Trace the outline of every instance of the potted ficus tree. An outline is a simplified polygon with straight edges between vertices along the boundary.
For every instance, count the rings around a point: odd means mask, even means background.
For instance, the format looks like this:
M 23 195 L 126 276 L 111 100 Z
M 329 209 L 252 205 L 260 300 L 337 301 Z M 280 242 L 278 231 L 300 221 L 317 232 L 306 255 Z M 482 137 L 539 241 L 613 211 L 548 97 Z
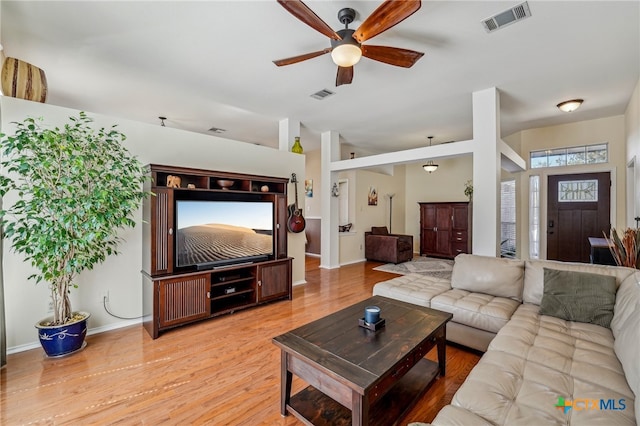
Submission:
M 42 119 L 28 118 L 16 124 L 14 135 L 0 134 L 0 197 L 14 190 L 17 200 L 0 211 L 0 222 L 4 228 L 4 235 L 10 241 L 12 250 L 23 256 L 38 271 L 29 277 L 37 282 L 49 283 L 53 309 L 53 316 L 37 323 L 40 340 L 48 356 L 56 356 L 68 354 L 83 348 L 88 312 L 73 312 L 69 296 L 71 289 L 77 287 L 76 277 L 83 271 L 91 269 L 111 255 L 117 253 L 121 229 L 135 226 L 133 216 L 146 194 L 141 187 L 146 175 L 143 165 L 122 146 L 125 136 L 114 127 L 94 129 L 92 119 L 82 112 L 62 127 L 44 128 Z

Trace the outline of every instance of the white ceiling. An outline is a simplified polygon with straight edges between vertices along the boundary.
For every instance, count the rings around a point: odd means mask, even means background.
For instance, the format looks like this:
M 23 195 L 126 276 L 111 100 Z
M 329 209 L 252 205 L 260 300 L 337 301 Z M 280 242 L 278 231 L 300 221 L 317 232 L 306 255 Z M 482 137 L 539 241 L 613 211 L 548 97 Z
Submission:
M 49 86 L 48 103 L 159 125 L 158 116 L 167 116 L 166 126 L 210 134 L 211 126 L 226 129 L 223 137 L 278 147 L 278 122 L 285 117 L 301 121 L 303 146 L 307 149 L 318 148 L 320 132 L 334 130 L 358 153 L 388 152 L 428 145 L 427 136 L 434 135 L 434 143 L 472 138 L 471 93 L 494 86 L 501 90 L 502 136 L 524 129 L 623 114 L 640 75 L 640 1 L 528 1 L 532 16 L 488 35 L 480 21 L 516 5 L 522 1 L 423 1 L 421 9 L 395 27 L 364 43 L 412 49 L 426 53 L 412 69 L 399 68 L 364 58 L 355 67 L 354 83 L 335 88 L 336 68 L 329 55 L 278 68 L 271 61 L 329 47 L 329 39 L 296 19 L 274 0 L 250 1 L 1 1 L 1 39 L 6 55 L 19 58 L 45 69 Z M 333 0 L 304 2 L 335 30 L 343 27 L 337 20 L 337 10 L 349 6 L 357 11 L 354 30 L 382 1 Z M 571 114 L 561 113 L 554 105 L 571 98 L 585 98 L 582 108 Z M 321 102 L 309 96 L 322 88 L 337 93 Z

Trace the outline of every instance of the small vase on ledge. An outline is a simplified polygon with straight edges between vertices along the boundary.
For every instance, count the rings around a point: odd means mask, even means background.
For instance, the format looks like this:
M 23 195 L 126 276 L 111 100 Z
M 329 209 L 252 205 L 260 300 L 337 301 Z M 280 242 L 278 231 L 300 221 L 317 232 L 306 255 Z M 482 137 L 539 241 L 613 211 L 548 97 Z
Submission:
M 301 137 L 297 136 L 291 149 L 291 152 L 301 154 L 303 153 L 303 148 L 300 143 L 300 138 Z

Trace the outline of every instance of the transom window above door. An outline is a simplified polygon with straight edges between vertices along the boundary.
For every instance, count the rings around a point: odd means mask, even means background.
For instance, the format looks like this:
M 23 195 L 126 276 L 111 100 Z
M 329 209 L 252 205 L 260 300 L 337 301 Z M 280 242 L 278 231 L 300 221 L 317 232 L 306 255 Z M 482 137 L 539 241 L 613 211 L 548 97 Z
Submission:
M 587 145 L 574 147 L 559 148 L 544 150 L 530 151 L 530 168 L 556 167 L 578 165 L 608 163 L 608 143 L 600 143 L 602 144 Z

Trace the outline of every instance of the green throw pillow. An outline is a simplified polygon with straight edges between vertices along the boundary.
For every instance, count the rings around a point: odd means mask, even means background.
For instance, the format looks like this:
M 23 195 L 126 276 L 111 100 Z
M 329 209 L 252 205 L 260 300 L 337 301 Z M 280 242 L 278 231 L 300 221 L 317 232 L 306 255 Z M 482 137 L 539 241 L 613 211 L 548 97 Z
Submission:
M 540 314 L 557 317 L 565 320 L 596 324 L 605 327 L 610 328 L 615 303 L 616 289 L 616 277 L 582 272 L 564 271 L 544 268 L 544 290 L 540 308 Z

